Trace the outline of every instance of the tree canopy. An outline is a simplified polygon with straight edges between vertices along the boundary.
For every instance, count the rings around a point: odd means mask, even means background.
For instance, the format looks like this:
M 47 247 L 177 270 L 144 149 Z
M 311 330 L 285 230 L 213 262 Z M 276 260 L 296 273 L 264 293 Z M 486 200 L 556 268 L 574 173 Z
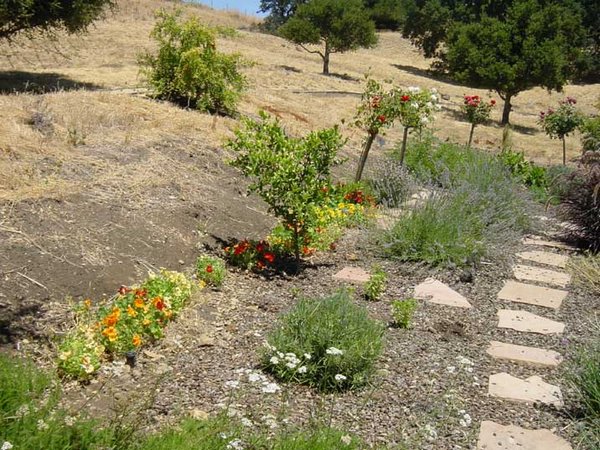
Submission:
M 37 31 L 46 32 L 62 29 L 69 33 L 73 33 L 84 30 L 95 20 L 99 18 L 107 8 L 113 8 L 116 4 L 116 0 L 2 0 L 0 4 L 0 38 L 9 40 L 18 34 Z
M 523 91 L 538 86 L 551 90 L 560 91 L 574 71 L 574 64 L 580 57 L 586 41 L 586 31 L 582 23 L 581 8 L 577 2 L 525 0 L 460 3 L 448 0 L 412 0 L 403 31 L 404 35 L 421 48 L 426 56 L 439 58 L 437 65 L 455 79 L 473 86 L 495 90 L 504 101 L 502 123 L 508 123 L 511 109 L 511 99 Z
M 299 6 L 295 13 L 279 30 L 281 36 L 299 45 L 308 52 L 320 55 L 323 61 L 323 74 L 329 74 L 330 54 L 365 48 L 373 47 L 377 42 L 374 23 L 365 12 L 362 0 L 347 0 L 342 2 L 337 0 L 311 0 Z M 322 50 L 313 50 L 307 47 L 309 45 L 322 45 Z

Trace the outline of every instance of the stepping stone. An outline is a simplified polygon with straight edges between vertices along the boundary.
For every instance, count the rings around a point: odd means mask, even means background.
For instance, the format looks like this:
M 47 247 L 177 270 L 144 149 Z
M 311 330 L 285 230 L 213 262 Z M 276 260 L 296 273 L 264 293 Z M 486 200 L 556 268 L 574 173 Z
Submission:
M 555 241 L 546 240 L 540 237 L 536 236 L 529 236 L 531 237 L 524 238 L 522 242 L 526 245 L 532 245 L 543 246 L 560 249 L 571 250 L 576 250 L 576 248 L 567 244 L 561 242 Z
M 500 373 L 489 376 L 488 393 L 492 396 L 514 401 L 532 403 L 537 402 L 558 407 L 563 407 L 562 393 L 559 387 L 546 383 L 538 376 L 533 376 L 523 380 L 506 373 Z
M 483 421 L 481 425 L 477 446 L 477 450 L 572 450 L 571 445 L 565 440 L 546 429 L 530 430 L 512 425 L 504 426 L 491 421 Z
M 526 260 L 536 262 L 542 264 L 565 268 L 568 260 L 567 256 L 555 253 L 540 251 L 528 251 L 526 252 L 517 253 L 518 257 Z
M 536 315 L 526 311 L 504 310 L 498 310 L 498 316 L 499 320 L 498 327 L 513 329 L 517 331 L 544 334 L 559 334 L 563 333 L 565 327 L 564 323 L 559 322 Z
M 570 275 L 566 273 L 531 266 L 519 265 L 513 266 L 513 272 L 516 279 L 524 281 L 531 281 L 556 285 L 562 287 L 567 286 L 571 280 Z
M 496 341 L 492 341 L 486 352 L 496 359 L 500 359 L 537 366 L 551 367 L 555 367 L 562 362 L 563 358 L 558 352 L 539 348 L 516 345 Z
M 370 277 L 369 273 L 363 269 L 358 267 L 345 267 L 340 271 L 333 276 L 334 279 L 353 283 L 362 284 L 368 281 Z
M 498 294 L 498 298 L 502 300 L 506 300 L 520 303 L 524 303 L 551 308 L 558 309 L 568 294 L 567 291 L 527 284 L 521 283 L 514 281 L 508 280 Z
M 424 282 L 415 287 L 415 298 L 420 299 L 427 300 L 433 303 L 464 308 L 472 308 L 472 306 L 466 298 L 446 285 L 432 278 L 427 278 Z

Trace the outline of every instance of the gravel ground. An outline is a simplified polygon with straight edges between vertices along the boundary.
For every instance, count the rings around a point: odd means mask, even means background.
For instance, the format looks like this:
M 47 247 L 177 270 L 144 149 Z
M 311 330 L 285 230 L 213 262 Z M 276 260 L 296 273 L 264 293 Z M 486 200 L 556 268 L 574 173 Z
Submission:
M 570 441 L 574 439 L 570 412 L 576 409 L 563 379 L 565 364 L 558 369 L 534 368 L 490 359 L 485 351 L 491 340 L 542 347 L 559 351 L 568 358 L 588 331 L 586 319 L 598 310 L 597 301 L 574 288 L 559 311 L 499 300 L 495 297 L 506 279 L 511 278 L 511 266 L 516 260 L 515 253 L 526 249 L 517 239 L 497 250 L 505 257 L 483 262 L 475 269 L 472 282 L 461 282 L 462 270 L 445 271 L 373 258 L 365 249 L 365 230 L 350 230 L 334 252 L 321 254 L 310 260 L 307 268 L 299 276 L 270 278 L 242 272 L 231 272 L 221 291 L 204 290 L 169 329 L 165 341 L 141 354 L 134 370 L 117 362 L 107 366 L 97 380 L 87 386 L 72 384 L 66 386 L 70 403 L 101 413 L 122 402 L 133 405 L 132 397 L 143 398 L 140 393 L 155 390 L 156 396 L 148 413 L 153 427 L 177 421 L 182 415 L 191 414 L 200 418 L 229 407 L 229 415 L 248 419 L 257 426 L 282 427 L 289 423 L 301 425 L 318 418 L 359 435 L 370 445 L 404 446 L 409 449 L 460 449 L 475 448 L 480 421 L 488 420 L 530 428 L 549 428 Z M 344 284 L 332 280 L 332 275 L 347 265 L 369 268 L 377 261 L 389 275 L 389 283 L 381 302 L 364 302 L 357 290 L 356 301 L 367 307 L 373 317 L 390 324 L 390 300 L 413 296 L 413 287 L 432 275 L 465 296 L 474 307 L 467 310 L 420 302 L 411 330 L 388 327 L 385 345 L 372 386 L 361 391 L 332 396 L 318 393 L 303 386 L 285 385 L 277 393 L 263 393 L 264 383 L 249 381 L 248 375 L 258 372 L 258 352 L 278 316 L 290 308 L 300 296 L 323 296 Z M 566 405 L 563 410 L 536 404 L 521 404 L 490 397 L 487 393 L 488 376 L 504 371 L 521 378 L 538 375 L 548 382 L 562 387 Z M 527 334 L 497 328 L 497 310 L 502 308 L 522 309 L 567 323 L 564 336 Z M 240 381 L 236 389 L 231 388 L 230 381 Z M 551 221 L 546 221 L 543 226 L 550 231 Z

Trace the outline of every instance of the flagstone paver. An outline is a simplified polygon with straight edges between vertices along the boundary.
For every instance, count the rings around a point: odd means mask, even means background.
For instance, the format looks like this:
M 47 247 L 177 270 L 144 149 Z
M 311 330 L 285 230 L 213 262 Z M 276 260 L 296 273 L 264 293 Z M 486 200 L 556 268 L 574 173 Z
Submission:
M 477 446 L 477 450 L 573 450 L 567 441 L 546 429 L 534 430 L 530 430 L 512 425 L 505 426 L 491 421 L 483 421 L 481 425 Z
M 508 280 L 498 294 L 498 298 L 502 300 L 507 300 L 520 303 L 524 303 L 551 308 L 558 309 L 568 294 L 568 291 L 555 289 L 533 285 Z
M 552 367 L 556 367 L 562 362 L 563 358 L 558 352 L 552 350 L 548 350 L 540 348 L 517 345 L 496 341 L 492 341 L 486 352 L 496 359 L 500 359 L 537 366 Z
M 542 334 L 558 334 L 563 333 L 565 327 L 564 323 L 555 321 L 526 311 L 506 310 L 498 310 L 498 316 L 499 320 L 498 327 L 513 329 L 518 331 Z
M 542 264 L 563 268 L 565 267 L 568 260 L 568 256 L 563 255 L 556 253 L 540 251 L 524 251 L 526 252 L 517 253 L 516 256 L 522 259 L 535 262 Z
M 433 303 L 465 308 L 471 308 L 472 306 L 466 298 L 443 283 L 432 278 L 428 278 L 423 282 L 415 287 L 415 297 L 418 299 L 422 299 L 427 300 Z
M 506 373 L 499 373 L 490 376 L 488 388 L 488 392 L 491 396 L 503 398 L 509 400 L 532 403 L 538 402 L 559 407 L 563 406 L 562 394 L 559 387 L 545 382 L 538 376 L 533 376 L 523 380 Z
M 362 284 L 368 281 L 370 277 L 369 273 L 363 269 L 359 267 L 345 267 L 333 276 L 334 279 L 353 283 Z
M 575 247 L 569 245 L 561 242 L 549 240 L 544 239 L 538 236 L 530 236 L 523 239 L 523 244 L 527 245 L 531 245 L 542 246 L 560 249 L 571 250 L 575 250 Z
M 552 270 L 532 266 L 520 265 L 513 266 L 513 274 L 517 280 L 526 281 L 531 281 L 555 285 L 557 286 L 564 287 L 570 283 L 571 279 L 569 274 Z

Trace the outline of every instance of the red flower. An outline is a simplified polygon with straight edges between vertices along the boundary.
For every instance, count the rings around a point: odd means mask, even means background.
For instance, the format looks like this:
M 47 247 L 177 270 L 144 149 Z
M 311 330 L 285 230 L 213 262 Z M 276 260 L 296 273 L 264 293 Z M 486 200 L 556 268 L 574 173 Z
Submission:
M 267 245 L 262 241 L 256 245 L 256 251 L 259 253 L 263 253 L 266 249 Z
M 152 301 L 155 307 L 160 311 L 161 311 L 165 308 L 165 304 L 163 300 L 159 297 L 155 297 Z
M 131 292 L 131 289 L 130 289 L 125 286 L 121 286 L 118 291 L 120 295 L 125 295 L 130 292 Z
M 384 124 L 386 122 L 386 118 L 385 115 L 379 115 L 377 118 L 378 121 L 382 124 Z
M 211 273 L 213 272 L 213 268 L 212 265 L 207 265 L 205 270 L 206 270 L 207 273 Z
M 275 259 L 275 255 L 274 254 L 270 252 L 266 252 L 263 256 L 266 261 L 272 264 L 273 263 Z
M 265 268 L 265 266 L 264 262 L 263 262 L 259 260 L 260 261 L 257 261 L 256 265 L 259 270 L 261 270 Z
M 135 296 L 138 297 L 145 297 L 147 295 L 147 291 L 144 289 L 137 289 L 135 292 Z
M 496 101 L 495 99 L 491 99 L 490 103 L 492 106 L 496 105 Z
M 401 101 L 404 102 L 408 102 L 410 100 L 410 96 L 408 95 L 404 95 L 401 97 Z

